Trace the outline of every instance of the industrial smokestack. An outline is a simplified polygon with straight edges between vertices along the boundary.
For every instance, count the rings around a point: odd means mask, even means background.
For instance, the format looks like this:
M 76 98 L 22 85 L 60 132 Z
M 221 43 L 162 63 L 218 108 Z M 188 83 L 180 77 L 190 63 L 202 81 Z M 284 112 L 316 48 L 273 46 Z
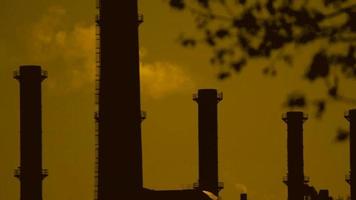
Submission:
M 216 89 L 200 89 L 197 94 L 192 97 L 198 104 L 198 116 L 199 154 L 199 178 L 198 185 L 196 185 L 196 188 L 207 191 L 211 192 L 218 197 L 219 190 L 222 189 L 222 185 L 219 184 L 218 179 L 218 138 L 217 133 L 218 129 L 217 116 L 217 106 L 218 102 L 222 100 L 222 94 L 218 94 Z
M 42 200 L 42 179 L 48 175 L 47 170 L 42 170 L 42 124 L 41 101 L 41 82 L 47 78 L 47 73 L 41 70 L 41 66 L 21 66 L 19 71 L 15 71 L 14 78 L 18 80 L 20 84 L 20 159 L 20 166 L 15 171 L 15 177 L 19 178 L 20 182 L 20 200 Z
M 99 53 L 98 66 L 99 70 L 98 97 L 98 158 L 97 197 L 100 200 L 117 200 L 119 197 L 133 199 L 137 199 L 138 192 L 143 190 L 142 169 L 141 136 L 140 85 L 139 79 L 138 30 L 139 19 L 138 21 L 137 0 L 98 0 L 99 14 L 97 20 L 100 46 L 98 48 Z
M 287 138 L 288 160 L 288 173 L 286 178 L 284 181 L 288 187 L 288 200 L 304 200 L 305 193 L 304 192 L 304 186 L 308 181 L 304 176 L 304 171 L 303 148 L 303 122 L 308 118 L 301 112 L 287 112 L 283 119 L 287 124 L 287 130 L 288 134 Z
M 356 180 L 356 162 L 355 158 L 356 154 L 356 109 L 351 109 L 353 110 L 349 110 L 348 115 L 345 116 L 345 117 L 349 122 L 350 138 L 349 143 L 350 141 L 350 173 L 347 179 L 346 180 L 350 185 L 350 198 L 351 200 L 355 200 L 356 198 L 356 181 L 353 180 Z
M 320 190 L 318 196 L 318 200 L 332 200 L 332 199 L 329 195 L 329 191 L 325 189 L 321 189 L 323 190 Z

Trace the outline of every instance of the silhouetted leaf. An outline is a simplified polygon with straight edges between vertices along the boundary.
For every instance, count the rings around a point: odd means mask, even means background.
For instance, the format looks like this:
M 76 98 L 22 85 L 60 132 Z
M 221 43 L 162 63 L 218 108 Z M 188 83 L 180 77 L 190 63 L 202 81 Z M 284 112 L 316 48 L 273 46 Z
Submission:
M 352 32 L 355 32 L 356 30 L 356 25 L 355 21 L 356 17 L 356 11 L 353 11 L 351 10 L 347 12 L 348 16 L 347 26 L 349 27 Z
M 206 35 L 205 41 L 209 46 L 214 47 L 216 45 L 213 34 L 212 34 L 210 30 L 206 30 L 208 31 L 205 31 L 205 35 Z
M 262 73 L 265 75 L 266 75 L 270 72 L 270 68 L 268 67 L 266 67 L 262 69 Z
M 345 2 L 347 0 L 323 0 L 324 5 L 327 6 L 334 5 L 334 6 L 341 3 Z
M 298 43 L 306 44 L 307 43 L 314 40 L 317 36 L 316 33 L 308 30 L 303 33 L 302 34 L 297 40 Z
M 216 31 L 216 36 L 221 39 L 224 38 L 229 35 L 229 31 L 226 29 L 222 28 Z
M 310 17 L 310 13 L 304 8 L 303 8 L 295 12 L 293 12 L 293 13 L 295 20 L 295 25 L 301 26 L 305 26 L 312 22 L 312 18 Z
M 317 41 L 324 41 L 328 42 L 324 50 L 311 54 L 312 60 L 309 66 L 297 66 L 306 68 L 304 78 L 311 81 L 318 79 L 329 80 L 331 67 L 339 68 L 344 78 L 356 78 L 356 49 L 355 45 L 356 35 L 356 25 L 355 21 L 356 17 L 355 7 L 356 3 L 351 0 L 321 0 L 327 8 L 320 6 L 313 6 L 309 3 L 305 3 L 294 0 L 284 0 L 280 2 L 272 0 L 257 1 L 253 0 L 231 0 L 236 3 L 231 3 L 226 0 L 196 0 L 191 1 L 179 0 L 168 0 L 174 8 L 191 12 L 194 16 L 196 28 L 204 34 L 195 40 L 182 40 L 182 46 L 192 46 L 203 44 L 209 47 L 214 52 L 209 61 L 215 65 L 228 65 L 228 70 L 217 75 L 220 80 L 230 77 L 232 72 L 240 72 L 250 60 L 261 59 L 267 60 L 267 67 L 262 71 L 265 75 L 276 76 L 278 67 L 273 64 L 280 63 L 274 59 L 282 59 L 287 66 L 295 66 L 294 51 L 289 51 L 289 47 L 303 48 L 304 44 L 308 44 Z M 305 107 L 308 102 L 304 95 L 290 97 L 287 103 L 288 107 Z M 327 85 L 327 95 L 335 100 L 342 100 L 338 85 L 331 87 Z M 325 100 L 313 101 L 317 109 L 315 117 L 321 117 L 325 111 L 327 104 Z M 342 51 L 333 51 L 333 45 L 340 44 L 349 46 L 348 52 Z M 239 52 L 246 61 L 236 60 L 235 52 Z M 340 18 L 340 22 L 336 23 L 328 21 Z
M 276 12 L 276 11 L 273 5 L 274 0 L 268 0 L 266 6 L 266 7 L 270 14 L 274 15 Z
M 246 29 L 249 33 L 254 34 L 256 34 L 260 27 L 257 23 L 257 19 L 256 18 L 252 13 L 253 12 L 246 12 L 244 13 L 241 18 L 233 20 L 233 26 L 237 28 L 242 28 Z
M 321 21 L 321 20 L 325 19 L 325 14 L 322 13 L 316 10 L 313 10 L 312 14 L 313 12 L 313 19 L 317 22 Z
M 293 94 L 289 96 L 287 102 L 287 106 L 291 108 L 296 107 L 305 107 L 307 103 L 306 102 L 305 96 L 301 94 Z
M 220 48 L 222 49 L 217 49 L 215 52 L 215 57 L 217 62 L 218 60 L 219 64 L 223 64 L 225 63 L 225 59 L 224 59 L 227 54 L 231 54 L 232 53 L 231 50 L 224 48 Z
M 231 63 L 231 65 L 234 69 L 236 72 L 240 72 L 243 66 L 244 67 L 246 64 L 246 59 L 244 59 L 240 60 L 241 61 Z
M 206 41 L 206 43 L 210 46 L 215 46 L 216 43 L 215 42 L 213 38 L 211 37 L 207 37 L 205 41 Z
M 230 75 L 231 77 L 231 73 L 229 72 L 220 72 L 218 75 L 218 79 L 223 80 L 229 77 Z
M 283 6 L 279 8 L 278 11 L 283 14 L 289 17 L 295 17 L 297 15 L 297 11 L 296 11 L 290 7 L 288 6 Z
M 242 34 L 238 34 L 237 37 L 239 38 L 237 38 L 239 43 L 243 49 L 248 49 L 249 45 L 247 38 Z
M 350 44 L 347 55 L 333 55 L 331 56 L 333 64 L 340 64 L 342 67 L 342 71 L 347 78 L 356 78 L 356 55 L 355 46 L 351 45 Z
M 328 90 L 328 95 L 333 98 L 337 98 L 338 96 L 338 88 L 336 85 L 332 87 Z
M 235 0 L 237 1 L 241 4 L 244 5 L 246 2 L 246 0 Z
M 216 59 L 217 58 L 213 57 L 210 59 L 210 63 L 213 65 L 217 64 L 216 63 Z
M 292 61 L 293 61 L 292 57 L 289 55 L 284 55 L 282 58 L 284 61 L 290 65 L 292 65 Z
M 193 39 L 182 39 L 181 44 L 185 47 L 194 47 L 196 45 L 196 41 Z
M 337 142 L 341 142 L 346 141 L 349 137 L 349 131 L 339 128 L 337 132 L 336 140 Z
M 185 4 L 184 0 L 170 0 L 170 6 L 176 9 L 181 10 L 185 8 Z
M 204 7 L 204 8 L 208 8 L 209 6 L 209 0 L 198 0 L 198 3 Z
M 355 49 L 356 49 L 354 45 L 350 45 L 348 51 L 347 55 L 344 62 L 345 65 L 353 66 L 356 65 L 356 53 Z
M 262 9 L 261 2 L 257 2 L 256 1 L 255 8 L 257 11 L 261 11 Z
M 325 108 L 326 104 L 325 100 L 319 100 L 315 102 L 316 108 L 317 106 L 316 116 L 317 118 L 321 118 L 323 113 L 325 112 L 326 106 Z
M 314 56 L 312 63 L 308 71 L 305 76 L 308 80 L 313 81 L 318 78 L 324 78 L 328 76 L 329 74 L 330 68 L 327 56 L 326 56 L 324 51 L 321 51 Z
M 262 69 L 262 73 L 265 75 L 276 76 L 277 74 L 277 69 L 276 71 L 275 67 L 271 66 L 268 66 Z

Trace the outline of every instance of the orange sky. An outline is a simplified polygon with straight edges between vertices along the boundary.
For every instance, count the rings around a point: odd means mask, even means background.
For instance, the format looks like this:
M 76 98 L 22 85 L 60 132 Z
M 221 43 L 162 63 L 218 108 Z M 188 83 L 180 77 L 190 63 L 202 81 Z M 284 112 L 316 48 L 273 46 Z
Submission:
M 242 73 L 222 82 L 215 80 L 217 69 L 208 63 L 210 51 L 202 47 L 194 49 L 185 49 L 179 46 L 177 39 L 181 32 L 194 33 L 194 25 L 188 15 L 175 12 L 169 8 L 164 0 L 140 0 L 140 10 L 144 15 L 144 22 L 140 27 L 142 109 L 148 112 L 148 117 L 143 124 L 144 183 L 146 187 L 161 189 L 177 189 L 187 187 L 196 181 L 198 168 L 197 141 L 197 107 L 191 96 L 199 88 L 216 88 L 224 93 L 224 100 L 219 103 L 219 152 L 220 180 L 225 183 L 225 188 L 221 194 L 225 200 L 238 199 L 240 192 L 247 190 L 249 198 L 259 200 L 275 200 L 286 199 L 286 188 L 282 182 L 282 178 L 286 173 L 286 127 L 280 117 L 287 110 L 281 106 L 287 94 L 293 90 L 304 90 L 314 97 L 325 95 L 323 84 L 319 82 L 313 85 L 299 79 L 304 72 L 302 67 L 310 62 L 309 54 L 317 49 L 318 43 L 296 50 L 297 62 L 294 67 L 281 67 L 277 78 L 266 77 L 261 74 L 261 61 L 255 61 Z M 13 176 L 13 171 L 19 164 L 19 107 L 18 84 L 12 77 L 12 72 L 22 64 L 38 64 L 48 71 L 49 77 L 43 84 L 43 144 L 44 168 L 49 169 L 49 175 L 44 182 L 44 199 L 58 200 L 93 199 L 94 189 L 94 118 L 95 30 L 94 24 L 95 10 L 95 2 L 62 0 L 31 1 L 14 0 L 2 2 L 0 9 L 0 90 L 2 94 L 0 100 L 0 199 L 18 199 L 19 183 Z M 318 120 L 312 117 L 305 123 L 305 175 L 311 177 L 311 184 L 318 189 L 328 188 L 334 197 L 345 197 L 349 192 L 348 184 L 343 179 L 349 170 L 348 143 L 335 143 L 335 130 L 339 127 L 347 127 L 347 121 L 343 118 L 344 112 L 353 106 L 331 101 L 322 120 Z M 355 83 L 345 81 L 342 90 L 350 95 Z M 312 115 L 314 109 L 304 110 Z M 171 83 L 162 85 L 167 79 Z

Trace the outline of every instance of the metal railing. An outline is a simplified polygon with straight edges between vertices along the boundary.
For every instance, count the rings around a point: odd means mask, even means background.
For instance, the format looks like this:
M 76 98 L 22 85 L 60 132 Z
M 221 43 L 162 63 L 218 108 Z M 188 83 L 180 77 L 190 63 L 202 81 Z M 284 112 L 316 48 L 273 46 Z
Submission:
M 147 112 L 145 111 L 141 111 L 141 121 L 145 120 L 147 117 Z
M 220 102 L 223 98 L 223 94 L 224 93 L 221 92 L 217 93 L 216 99 L 217 97 L 217 102 Z M 198 101 L 199 99 L 199 95 L 196 93 L 195 92 L 192 96 L 192 98 L 194 101 Z
M 304 176 L 304 181 L 303 179 L 304 184 L 306 184 L 310 182 L 310 177 L 306 176 Z M 289 181 L 288 176 L 284 176 L 283 179 L 283 183 L 288 184 Z
M 14 170 L 14 177 L 19 178 L 21 177 L 21 169 L 19 166 L 18 168 Z
M 287 122 L 288 120 L 287 113 L 283 113 L 281 118 L 282 118 L 283 121 Z M 303 121 L 306 121 L 308 118 L 309 117 L 308 114 L 304 113 L 303 114 L 303 118 L 302 116 Z
M 140 24 L 144 22 L 144 15 L 142 14 L 138 14 L 138 23 Z

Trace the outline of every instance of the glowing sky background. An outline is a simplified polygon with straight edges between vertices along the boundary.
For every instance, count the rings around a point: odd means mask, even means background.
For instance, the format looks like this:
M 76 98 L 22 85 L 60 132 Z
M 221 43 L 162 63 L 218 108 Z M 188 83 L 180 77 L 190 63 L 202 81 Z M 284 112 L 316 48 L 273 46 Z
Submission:
M 197 121 L 197 105 L 192 100 L 192 95 L 199 88 L 216 88 L 224 93 L 224 100 L 219 103 L 219 166 L 220 180 L 225 183 L 225 188 L 222 192 L 222 198 L 226 200 L 239 199 L 240 192 L 247 191 L 251 200 L 279 200 L 286 199 L 287 187 L 281 182 L 286 173 L 286 127 L 281 118 L 282 113 L 288 110 L 282 106 L 287 94 L 293 90 L 304 90 L 314 97 L 326 95 L 321 81 L 313 85 L 299 79 L 304 72 L 302 67 L 310 62 L 309 54 L 316 50 L 317 43 L 296 51 L 297 61 L 294 67 L 281 67 L 276 78 L 266 77 L 261 74 L 262 62 L 256 61 L 242 72 L 225 81 L 217 81 L 216 76 L 217 68 L 209 65 L 210 50 L 203 47 L 192 49 L 185 49 L 180 46 L 177 39 L 181 32 L 195 33 L 194 25 L 188 14 L 181 14 L 169 8 L 166 0 L 139 0 L 139 11 L 144 14 L 144 22 L 140 27 L 142 109 L 148 112 L 148 117 L 143 123 L 143 139 L 144 185 L 149 188 L 162 189 L 173 189 L 186 188 L 197 180 L 198 170 Z M 19 101 L 18 82 L 12 78 L 12 72 L 23 64 L 38 64 L 48 71 L 49 77 L 43 84 L 43 167 L 49 170 L 49 176 L 44 181 L 44 192 L 43 196 L 45 200 L 57 200 L 94 199 L 94 149 L 95 137 L 94 124 L 95 100 L 94 96 L 95 54 L 95 1 L 73 0 L 3 0 L 0 9 L 0 187 L 0 199 L 19 199 L 19 181 L 13 177 L 13 171 L 19 164 Z M 345 111 L 353 106 L 331 101 L 322 120 L 318 120 L 312 117 L 304 125 L 305 175 L 311 177 L 311 184 L 318 189 L 329 189 L 333 197 L 346 197 L 349 192 L 349 187 L 344 179 L 349 170 L 349 162 L 348 143 L 335 143 L 335 130 L 339 127 L 347 127 L 347 122 L 343 117 Z M 351 96 L 356 84 L 343 80 L 343 86 L 341 90 Z M 310 108 L 304 111 L 311 114 L 315 111 Z

